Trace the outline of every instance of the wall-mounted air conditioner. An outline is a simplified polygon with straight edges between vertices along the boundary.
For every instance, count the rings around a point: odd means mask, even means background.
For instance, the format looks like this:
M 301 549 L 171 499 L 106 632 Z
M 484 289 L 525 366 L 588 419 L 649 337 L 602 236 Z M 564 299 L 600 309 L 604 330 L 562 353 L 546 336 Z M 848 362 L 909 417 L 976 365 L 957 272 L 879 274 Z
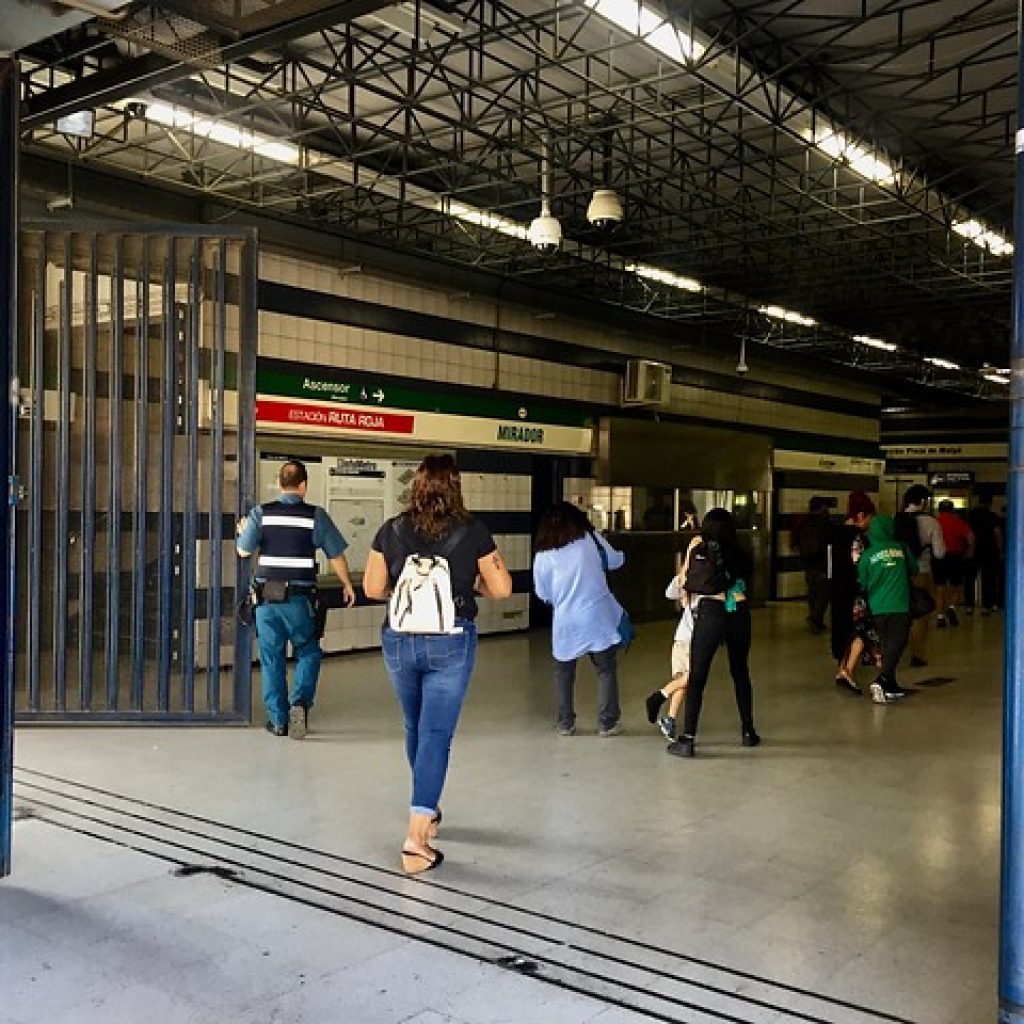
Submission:
M 623 381 L 623 394 L 622 405 L 627 406 L 667 406 L 670 401 L 671 377 L 672 369 L 670 365 L 648 360 L 632 359 L 627 361 L 625 375 Z

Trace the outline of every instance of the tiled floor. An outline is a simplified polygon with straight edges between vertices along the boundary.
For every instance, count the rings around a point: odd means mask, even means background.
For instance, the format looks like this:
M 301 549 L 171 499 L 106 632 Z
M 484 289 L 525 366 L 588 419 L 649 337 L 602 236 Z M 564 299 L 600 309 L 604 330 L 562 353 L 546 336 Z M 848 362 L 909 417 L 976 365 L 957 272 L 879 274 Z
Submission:
M 642 713 L 642 698 L 666 673 L 672 624 L 649 625 L 621 665 L 626 736 L 595 737 L 593 670 L 580 665 L 578 736 L 556 737 L 545 635 L 485 640 L 457 739 L 444 803 L 443 868 L 414 881 L 397 871 L 408 785 L 396 710 L 378 654 L 347 656 L 328 661 L 307 741 L 273 740 L 260 729 L 25 728 L 17 732 L 17 800 L 14 877 L 0 883 L 0 1020 L 1 1024 L 363 1022 L 443 1024 L 687 1021 L 984 1024 L 995 1019 L 1000 770 L 1001 620 L 977 618 L 933 636 L 932 667 L 904 672 L 904 684 L 935 682 L 899 705 L 880 707 L 835 693 L 824 639 L 806 634 L 800 607 L 788 604 L 755 611 L 754 675 L 762 748 L 742 749 L 724 663 L 715 667 L 695 760 L 672 759 Z

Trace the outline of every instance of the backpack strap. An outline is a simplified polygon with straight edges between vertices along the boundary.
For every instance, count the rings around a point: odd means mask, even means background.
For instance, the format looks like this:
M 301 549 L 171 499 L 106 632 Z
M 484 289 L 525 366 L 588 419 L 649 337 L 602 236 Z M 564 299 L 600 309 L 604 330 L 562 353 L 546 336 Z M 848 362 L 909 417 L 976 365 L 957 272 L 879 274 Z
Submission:
M 604 572 L 608 574 L 609 568 L 607 554 L 605 550 L 597 538 L 595 533 L 592 529 L 589 534 L 598 551 Z
M 398 543 L 398 554 L 395 560 L 389 564 L 389 574 L 394 580 L 400 575 L 406 558 L 409 554 L 417 554 L 417 544 L 414 529 L 404 514 L 391 519 L 392 528 Z M 464 522 L 460 522 L 437 551 L 436 555 L 449 560 L 451 555 L 468 532 L 468 525 Z

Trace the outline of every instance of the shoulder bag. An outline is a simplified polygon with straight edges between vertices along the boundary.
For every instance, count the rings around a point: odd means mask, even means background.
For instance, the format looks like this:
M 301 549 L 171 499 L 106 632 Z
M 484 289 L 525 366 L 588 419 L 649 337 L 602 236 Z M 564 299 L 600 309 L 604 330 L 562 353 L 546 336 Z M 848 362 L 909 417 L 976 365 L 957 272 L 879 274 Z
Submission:
M 619 646 L 626 652 L 636 637 L 636 630 L 626 610 L 622 608 L 622 612 L 617 629 L 619 640 Z M 605 574 L 609 572 L 607 554 L 592 530 L 590 536 L 598 551 Z

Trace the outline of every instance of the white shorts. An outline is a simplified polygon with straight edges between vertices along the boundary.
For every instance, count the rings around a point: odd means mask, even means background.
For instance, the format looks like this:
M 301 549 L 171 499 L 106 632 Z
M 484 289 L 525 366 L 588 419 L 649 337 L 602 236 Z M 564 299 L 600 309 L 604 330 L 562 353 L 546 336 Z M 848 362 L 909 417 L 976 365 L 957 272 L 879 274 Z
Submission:
M 672 646 L 671 659 L 671 669 L 673 678 L 684 675 L 688 675 L 690 667 L 690 642 L 674 642 Z

